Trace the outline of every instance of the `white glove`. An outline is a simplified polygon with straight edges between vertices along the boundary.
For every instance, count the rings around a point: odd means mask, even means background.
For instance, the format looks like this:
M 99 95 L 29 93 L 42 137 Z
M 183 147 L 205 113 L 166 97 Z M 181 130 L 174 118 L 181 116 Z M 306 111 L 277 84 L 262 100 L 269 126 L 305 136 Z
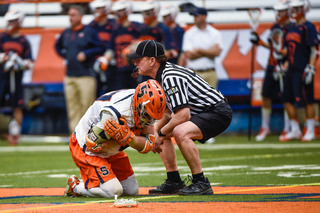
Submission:
M 21 71 L 25 68 L 25 64 L 24 60 L 23 60 L 15 53 L 11 53 L 13 54 L 9 54 L 9 59 L 6 63 L 5 61 L 4 67 L 4 71 L 11 71 L 11 70 L 16 72 Z
M 305 84 L 307 85 L 311 84 L 311 83 L 313 79 L 313 75 L 314 77 L 315 71 L 314 66 L 313 66 L 309 64 L 308 63 L 304 70 L 304 74 L 303 76 Z
M 107 69 L 109 64 L 109 60 L 104 57 L 105 56 L 100 56 L 95 62 L 93 68 L 95 71 L 99 73 L 100 72 L 105 72 Z
M 282 68 L 280 66 L 282 65 L 276 65 L 275 69 L 273 73 L 273 77 L 275 81 L 278 81 L 280 77 L 284 76 L 285 74 Z
M 5 53 L 0 53 L 0 64 L 4 63 L 7 59 L 7 54 Z
M 274 50 L 273 53 L 273 57 L 278 61 L 280 61 L 284 59 L 284 55 L 279 51 L 278 50 Z

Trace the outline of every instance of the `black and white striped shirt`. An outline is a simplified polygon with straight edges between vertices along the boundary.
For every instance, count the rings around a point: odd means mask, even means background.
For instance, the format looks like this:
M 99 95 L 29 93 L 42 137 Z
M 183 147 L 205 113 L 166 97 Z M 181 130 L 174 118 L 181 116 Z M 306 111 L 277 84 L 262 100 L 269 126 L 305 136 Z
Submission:
M 161 84 L 166 95 L 167 101 L 167 106 L 171 111 L 176 112 L 178 109 L 187 107 L 190 108 L 191 116 L 198 113 L 213 106 L 225 98 L 221 93 L 221 92 L 209 85 L 201 76 L 197 74 L 193 71 L 189 69 L 168 62 L 161 65 L 158 71 L 156 76 L 156 80 Z

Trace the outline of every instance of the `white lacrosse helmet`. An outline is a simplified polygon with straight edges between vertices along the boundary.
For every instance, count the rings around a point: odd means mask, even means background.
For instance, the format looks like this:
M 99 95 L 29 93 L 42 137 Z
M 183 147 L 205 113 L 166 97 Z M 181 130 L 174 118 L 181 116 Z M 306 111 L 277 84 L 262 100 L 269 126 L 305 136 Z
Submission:
M 160 15 L 161 17 L 169 15 L 171 15 L 171 17 L 174 21 L 176 17 L 177 16 L 179 11 L 178 7 L 171 4 L 167 4 L 163 6 L 162 6 L 160 11 Z
M 290 5 L 291 9 L 293 7 L 299 7 L 303 6 L 304 11 L 305 13 L 308 12 L 311 7 L 311 5 L 309 1 L 307 0 L 291 0 Z
M 289 1 L 287 0 L 280 0 L 273 6 L 274 10 L 278 11 L 281 10 L 288 10 L 289 8 Z
M 107 0 L 95 0 L 91 2 L 90 5 L 90 6 L 93 11 L 98 8 L 105 8 L 105 11 L 108 13 L 110 11 L 111 3 Z
M 128 13 L 126 14 L 130 14 L 132 10 L 132 2 L 128 0 L 119 0 L 115 2 L 114 2 L 112 6 L 111 10 L 114 12 L 122 10 L 126 9 L 124 10 Z
M 276 19 L 279 24 L 281 24 L 285 22 L 285 21 L 289 19 L 289 1 L 287 0 L 279 0 L 273 7 L 276 12 Z M 281 11 L 286 11 L 286 12 L 285 16 L 283 13 L 280 14 Z
M 157 16 L 160 10 L 160 6 L 158 2 L 155 0 L 149 0 L 145 1 L 141 7 L 141 11 L 155 10 L 154 11 L 155 15 Z
M 21 11 L 17 10 L 10 10 L 5 14 L 4 18 L 7 22 L 15 20 L 18 20 L 19 24 L 21 25 L 23 21 L 24 17 L 24 15 Z
M 297 20 L 301 17 L 305 15 L 309 10 L 311 7 L 310 2 L 307 0 L 292 0 L 290 3 L 290 10 L 291 16 L 292 18 Z M 294 7 L 303 7 L 303 11 L 298 11 L 292 12 Z

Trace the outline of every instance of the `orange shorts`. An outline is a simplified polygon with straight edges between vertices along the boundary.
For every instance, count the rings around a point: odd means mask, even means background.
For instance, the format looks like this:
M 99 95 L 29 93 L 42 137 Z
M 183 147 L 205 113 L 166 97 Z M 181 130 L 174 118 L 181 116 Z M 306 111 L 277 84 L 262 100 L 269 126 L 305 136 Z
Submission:
M 70 151 L 73 159 L 80 171 L 81 176 L 84 182 L 86 189 L 97 187 L 102 183 L 102 184 L 116 177 L 120 181 L 126 180 L 130 176 L 134 174 L 133 170 L 129 161 L 129 159 L 126 153 L 122 151 L 119 153 L 108 158 L 103 158 L 96 156 L 92 156 L 85 154 L 84 150 L 79 146 L 76 136 L 72 134 L 70 139 L 69 146 Z

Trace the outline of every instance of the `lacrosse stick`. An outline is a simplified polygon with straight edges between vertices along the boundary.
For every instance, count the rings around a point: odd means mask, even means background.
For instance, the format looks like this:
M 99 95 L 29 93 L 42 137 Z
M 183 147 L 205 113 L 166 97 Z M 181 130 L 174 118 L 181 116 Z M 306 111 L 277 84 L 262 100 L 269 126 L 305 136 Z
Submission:
M 250 106 L 248 124 L 248 138 L 250 141 L 251 137 L 251 133 L 252 107 L 252 102 L 253 78 L 254 69 L 255 57 L 255 45 L 252 45 L 251 63 L 250 74 Z M 250 8 L 247 10 L 249 17 L 249 23 L 253 32 L 256 30 L 259 24 L 259 20 L 261 15 L 262 10 L 259 8 Z
M 10 80 L 9 78 L 10 84 L 10 89 L 11 99 L 12 103 L 14 103 L 14 99 L 16 87 L 15 82 L 15 71 L 14 67 L 16 59 L 17 54 L 11 51 L 8 55 L 9 59 L 7 63 L 9 64 L 7 69 L 10 73 Z M 6 68 L 6 65 L 5 66 Z
M 273 48 L 273 55 L 276 60 L 277 60 L 280 70 L 278 74 L 279 79 L 279 83 L 281 94 L 283 91 L 283 80 L 284 70 L 283 70 L 281 65 L 282 65 L 281 61 L 283 58 L 283 56 L 281 54 L 281 50 L 283 46 L 283 31 L 279 28 L 275 28 L 277 29 L 273 29 L 271 33 L 271 41 Z

